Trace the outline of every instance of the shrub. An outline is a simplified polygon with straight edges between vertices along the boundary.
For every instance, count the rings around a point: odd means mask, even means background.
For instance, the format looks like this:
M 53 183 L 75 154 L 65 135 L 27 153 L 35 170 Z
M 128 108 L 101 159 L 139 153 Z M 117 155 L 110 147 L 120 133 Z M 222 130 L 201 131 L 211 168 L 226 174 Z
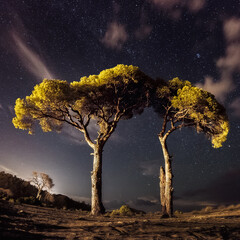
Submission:
M 111 216 L 117 216 L 115 215 L 124 216 L 131 216 L 135 215 L 135 213 L 134 209 L 131 208 L 127 205 L 122 205 L 120 209 L 119 210 L 117 209 L 112 211 L 110 215 Z
M 184 214 L 183 213 L 183 212 L 179 210 L 177 210 L 173 213 L 176 215 Z
M 10 203 L 14 203 L 15 202 L 13 198 L 11 198 L 7 201 Z
M 121 206 L 121 208 L 119 210 L 120 215 L 125 215 L 130 216 L 128 215 L 133 215 L 134 213 L 130 207 L 126 205 L 125 205 Z
M 119 210 L 113 210 L 110 214 L 110 216 L 114 216 L 119 215 Z

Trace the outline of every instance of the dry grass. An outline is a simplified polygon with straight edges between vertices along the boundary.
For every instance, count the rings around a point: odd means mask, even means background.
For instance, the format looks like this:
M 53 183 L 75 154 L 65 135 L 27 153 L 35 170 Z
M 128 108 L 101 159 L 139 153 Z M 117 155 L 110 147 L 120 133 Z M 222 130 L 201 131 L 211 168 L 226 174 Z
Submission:
M 199 211 L 197 215 L 192 213 L 177 213 L 175 218 L 169 219 L 161 219 L 161 215 L 153 213 L 141 215 L 109 217 L 108 215 L 96 217 L 90 216 L 89 213 L 81 211 L 73 211 L 67 210 L 33 206 L 24 204 L 20 205 L 0 201 L 0 239 L 32 239 L 36 240 L 41 239 L 88 239 L 125 240 L 142 239 L 140 240 L 175 239 L 240 239 L 240 206 L 231 206 L 219 209 L 204 208 L 206 209 Z

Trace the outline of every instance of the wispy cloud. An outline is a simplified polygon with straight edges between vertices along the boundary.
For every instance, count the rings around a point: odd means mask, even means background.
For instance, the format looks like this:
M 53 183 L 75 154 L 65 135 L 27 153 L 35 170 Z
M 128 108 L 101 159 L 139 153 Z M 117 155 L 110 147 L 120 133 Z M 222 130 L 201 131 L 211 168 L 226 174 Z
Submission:
M 137 39 L 143 39 L 149 36 L 151 32 L 153 27 L 151 27 L 153 26 L 147 23 L 147 18 L 146 13 L 145 13 L 143 8 L 142 7 L 140 18 L 140 24 L 138 28 L 137 29 L 134 34 Z
M 240 71 L 240 18 L 230 18 L 224 22 L 223 28 L 225 37 L 227 42 L 226 50 L 225 55 L 217 60 L 216 65 L 220 72 L 220 79 L 217 81 L 213 81 L 213 78 L 209 77 L 205 77 L 205 82 L 202 84 L 197 84 L 197 86 L 202 88 L 214 94 L 218 100 L 223 102 L 228 94 L 235 89 L 235 85 L 233 79 L 233 74 Z
M 75 144 L 80 145 L 86 144 L 83 133 L 71 126 L 66 124 L 65 126 L 64 124 L 62 131 L 61 131 L 63 138 Z M 95 139 L 95 138 L 93 137 L 97 135 L 98 127 L 94 122 L 90 123 L 90 124 L 87 129 L 88 129 L 89 135 Z
M 179 208 L 184 208 L 189 207 L 191 210 L 191 208 L 195 209 L 200 207 L 201 208 L 207 206 L 213 206 L 217 205 L 217 203 L 210 201 L 199 201 L 191 199 L 187 199 L 187 198 L 185 199 L 178 199 L 174 200 L 174 205 L 175 205 Z
M 153 206 L 158 205 L 160 204 L 159 200 L 160 199 L 152 196 L 145 196 L 143 197 L 138 197 L 134 202 L 133 200 L 134 205 L 145 206 Z
M 50 78 L 48 79 L 54 78 L 54 75 L 49 68 L 46 61 L 46 55 L 43 51 L 41 46 L 31 33 L 25 26 L 24 23 L 18 13 L 12 8 L 8 6 L 6 11 L 12 12 L 12 16 L 10 20 L 12 24 L 10 28 L 3 29 L 2 33 L 0 36 L 0 44 L 6 49 L 11 50 L 12 54 L 19 58 L 22 66 L 25 67 L 28 72 L 35 76 L 37 81 L 41 81 L 44 78 Z
M 146 37 L 150 34 L 152 30 L 152 26 L 146 24 L 142 24 L 135 32 L 135 34 L 136 38 L 141 39 L 147 38 Z
M 234 89 L 234 85 L 233 84 L 231 75 L 229 75 L 229 74 L 224 77 L 222 75 L 222 78 L 220 80 L 216 81 L 211 77 L 210 76 L 206 76 L 204 80 L 204 84 L 199 83 L 195 85 L 213 94 L 219 101 L 223 102 L 225 99 L 228 93 Z
M 13 48 L 18 56 L 20 60 L 28 71 L 38 78 L 42 80 L 44 78 L 52 79 L 54 76 L 50 71 L 44 62 L 44 60 L 29 46 L 26 43 L 17 31 L 13 30 L 12 29 L 11 36 L 12 40 L 15 45 Z
M 18 173 L 11 169 L 6 167 L 7 166 L 1 165 L 0 166 L 0 170 L 1 170 L 14 175 L 18 175 Z
M 159 9 L 167 12 L 171 15 L 170 16 L 176 19 L 180 18 L 182 14 L 182 12 L 186 9 L 191 12 L 194 13 L 198 12 L 199 11 L 205 6 L 206 2 L 206 0 L 147 0 L 150 2 Z
M 9 113 L 12 115 L 16 114 L 14 112 L 14 106 L 13 105 L 9 105 L 3 106 L 1 103 L 0 105 L 0 113 L 7 115 L 9 115 Z
M 240 32 L 240 19 L 239 19 L 235 17 L 231 18 L 226 21 L 225 20 L 224 27 L 224 31 L 226 39 L 231 42 L 237 40 L 239 40 Z
M 126 31 L 125 26 L 115 21 L 109 24 L 106 32 L 103 38 L 101 41 L 106 47 L 114 49 L 120 50 L 125 42 L 127 41 L 128 37 L 128 35 Z
M 231 74 L 237 71 L 240 71 L 240 44 L 238 43 L 234 43 L 227 46 L 225 56 L 220 58 L 217 62 L 217 66 L 221 71 L 223 75 L 227 73 L 229 73 Z M 239 37 L 240 39 L 240 36 Z
M 189 0 L 187 1 L 186 2 L 186 6 L 192 13 L 197 12 L 204 8 L 205 4 L 206 4 L 206 0 Z
M 8 105 L 8 109 L 11 114 L 14 115 L 15 114 L 14 107 L 13 105 Z
M 71 198 L 76 201 L 80 202 L 91 203 L 91 198 L 89 197 L 85 197 L 73 195 L 72 196 L 68 196 Z
M 84 141 L 84 137 L 82 133 L 76 129 L 71 126 L 67 125 L 65 125 L 61 131 L 61 135 L 63 138 L 65 140 L 70 141 L 68 142 L 78 145 L 82 145 L 87 143 Z
M 240 97 L 236 98 L 230 105 L 230 107 L 233 111 L 233 115 L 234 115 L 240 118 Z
M 142 175 L 147 176 L 159 176 L 160 162 L 159 160 L 151 160 L 153 161 L 140 162 L 139 167 L 142 174 Z
M 68 141 L 73 144 L 79 145 L 83 145 L 87 144 L 84 138 L 84 137 L 83 133 L 71 126 L 66 124 L 61 131 L 61 135 L 63 139 Z M 96 139 L 99 128 L 95 121 L 91 121 L 87 129 L 92 140 Z M 111 136 L 109 140 L 107 140 L 116 143 L 122 142 L 126 140 L 123 138 L 115 131 Z

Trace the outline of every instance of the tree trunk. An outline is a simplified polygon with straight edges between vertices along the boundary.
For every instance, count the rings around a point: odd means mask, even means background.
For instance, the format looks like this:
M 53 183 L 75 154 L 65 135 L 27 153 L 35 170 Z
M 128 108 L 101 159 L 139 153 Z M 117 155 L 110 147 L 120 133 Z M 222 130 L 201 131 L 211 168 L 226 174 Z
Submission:
M 163 167 L 161 165 L 160 170 L 160 178 L 159 176 L 160 182 L 159 181 L 160 191 L 160 198 L 162 209 L 162 215 L 166 215 L 167 214 L 166 211 L 166 207 L 165 192 L 165 172 Z
M 97 145 L 95 145 L 94 150 L 93 170 L 91 173 L 92 189 L 91 211 L 91 214 L 94 215 L 99 215 L 105 212 L 104 205 L 103 207 L 102 200 L 102 153 L 103 151 L 101 146 Z
M 40 189 L 42 188 L 38 189 L 38 193 L 37 194 L 36 199 L 40 201 L 41 199 L 41 193 L 42 189 Z
M 173 184 L 172 177 L 173 179 L 171 164 L 171 158 L 168 151 L 166 143 L 166 138 L 162 137 L 159 137 L 161 145 L 162 145 L 162 149 L 165 162 L 165 200 L 166 214 L 170 217 L 172 217 L 173 213 Z

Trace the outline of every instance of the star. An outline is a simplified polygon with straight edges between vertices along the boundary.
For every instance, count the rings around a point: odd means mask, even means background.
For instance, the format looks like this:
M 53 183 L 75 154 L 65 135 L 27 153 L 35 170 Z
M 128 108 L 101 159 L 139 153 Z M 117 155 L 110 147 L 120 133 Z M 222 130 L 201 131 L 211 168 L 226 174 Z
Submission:
M 201 56 L 198 52 L 196 55 L 197 58 L 201 58 Z

